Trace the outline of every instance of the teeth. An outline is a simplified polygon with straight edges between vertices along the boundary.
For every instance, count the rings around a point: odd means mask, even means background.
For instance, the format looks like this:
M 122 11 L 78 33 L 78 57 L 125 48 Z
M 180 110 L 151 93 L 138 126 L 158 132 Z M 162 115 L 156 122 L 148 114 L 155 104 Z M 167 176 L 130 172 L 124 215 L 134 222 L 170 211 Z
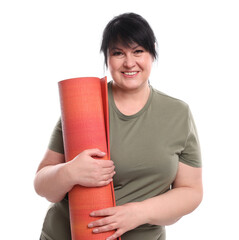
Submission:
M 124 72 L 125 75 L 134 75 L 138 72 Z

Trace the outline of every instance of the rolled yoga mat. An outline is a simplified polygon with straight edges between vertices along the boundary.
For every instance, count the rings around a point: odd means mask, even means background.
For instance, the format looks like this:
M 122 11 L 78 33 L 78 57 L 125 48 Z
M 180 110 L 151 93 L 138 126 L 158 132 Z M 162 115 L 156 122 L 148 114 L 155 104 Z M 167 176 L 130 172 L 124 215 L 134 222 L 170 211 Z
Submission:
M 66 162 L 71 160 L 84 150 L 93 148 L 97 148 L 106 153 L 105 157 L 101 159 L 110 159 L 109 132 L 108 101 L 108 96 L 107 81 L 106 77 L 101 79 L 90 77 L 85 78 L 77 78 L 65 80 L 58 82 L 61 107 L 63 136 L 64 142 L 65 156 Z M 73 189 L 68 193 L 72 240 L 102 240 L 112 235 L 114 231 L 95 234 L 86 226 L 91 222 L 97 219 L 89 216 L 92 211 L 115 206 L 115 201 L 113 184 L 112 181 L 109 185 L 102 187 L 89 188 L 78 185 L 73 187 Z

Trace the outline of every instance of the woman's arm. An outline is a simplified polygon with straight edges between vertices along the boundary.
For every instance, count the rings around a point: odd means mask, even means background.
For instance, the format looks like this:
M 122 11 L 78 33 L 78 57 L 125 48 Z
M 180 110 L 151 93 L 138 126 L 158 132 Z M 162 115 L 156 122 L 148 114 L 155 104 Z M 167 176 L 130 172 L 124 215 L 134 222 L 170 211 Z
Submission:
M 124 233 L 140 225 L 147 223 L 157 225 L 169 225 L 174 223 L 183 216 L 191 212 L 200 204 L 203 195 L 202 184 L 202 172 L 201 168 L 197 168 L 191 167 L 182 163 L 179 163 L 179 169 L 175 181 L 173 185 L 173 189 L 161 195 L 148 199 L 144 201 L 126 204 L 118 207 L 105 209 L 93 212 L 91 216 L 104 216 L 106 217 L 89 224 L 89 227 L 93 228 L 95 233 L 116 229 L 116 233 L 107 239 L 112 240 L 120 236 Z
M 44 197 L 48 200 L 52 202 L 56 202 L 59 201 L 64 198 L 65 194 L 71 189 L 71 184 L 65 179 L 68 179 L 65 164 L 65 159 L 63 154 L 55 152 L 51 150 L 47 150 L 44 157 L 39 166 L 35 177 L 34 184 L 35 190 L 39 195 Z
M 115 174 L 114 169 L 114 163 L 110 160 L 97 160 L 92 157 L 103 157 L 106 153 L 102 153 L 99 149 L 89 149 L 84 151 L 77 156 L 72 160 L 66 163 L 65 164 L 65 159 L 63 154 L 58 153 L 48 149 L 45 155 L 39 166 L 35 177 L 34 184 L 35 189 L 38 194 L 46 198 L 52 202 L 57 202 L 63 199 L 66 193 L 70 191 L 74 185 L 78 185 L 77 184 L 88 187 L 94 187 L 103 186 L 109 184 L 112 180 L 113 175 Z
M 179 162 L 179 167 L 177 175 L 173 185 L 173 189 L 161 195 L 144 201 L 138 204 L 144 209 L 144 213 L 146 222 L 150 224 L 161 225 L 170 225 L 174 223 L 182 217 L 196 209 L 201 202 L 203 197 L 202 178 L 202 168 L 195 168 Z

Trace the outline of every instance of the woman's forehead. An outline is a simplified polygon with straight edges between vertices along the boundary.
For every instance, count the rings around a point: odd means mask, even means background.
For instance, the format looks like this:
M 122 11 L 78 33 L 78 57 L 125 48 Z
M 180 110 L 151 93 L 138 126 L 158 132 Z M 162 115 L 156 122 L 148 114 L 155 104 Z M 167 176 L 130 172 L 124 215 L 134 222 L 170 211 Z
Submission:
M 124 44 L 121 42 L 116 43 L 112 44 L 109 48 L 109 50 L 120 49 L 134 49 L 140 46 L 139 45 L 139 44 L 134 42 L 132 43 L 124 43 Z

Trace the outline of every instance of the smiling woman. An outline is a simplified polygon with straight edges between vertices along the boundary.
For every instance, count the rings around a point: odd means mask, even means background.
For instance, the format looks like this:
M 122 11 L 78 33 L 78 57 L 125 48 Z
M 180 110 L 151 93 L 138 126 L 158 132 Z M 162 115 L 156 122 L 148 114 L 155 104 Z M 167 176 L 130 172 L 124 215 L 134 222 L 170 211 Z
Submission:
M 153 62 L 157 57 L 157 54 L 155 46 L 157 41 L 155 36 L 150 26 L 146 20 L 140 16 L 132 13 L 128 14 L 123 14 L 109 22 L 104 31 L 101 50 L 104 53 L 106 66 L 108 66 L 112 77 L 114 79 L 113 84 L 113 92 L 116 105 L 121 112 L 127 115 L 133 114 L 140 110 L 145 104 L 149 96 L 149 87 L 148 80 L 150 75 Z M 131 94 L 128 97 L 127 93 Z
M 109 49 L 108 64 L 111 75 L 114 80 L 113 83 L 113 91 L 115 103 L 118 109 L 124 114 L 129 115 L 133 114 L 139 111 L 146 103 L 149 96 L 150 90 L 149 86 L 148 81 L 151 71 L 153 60 L 152 55 L 141 46 L 140 46 L 135 43 L 127 47 L 125 47 L 119 44 Z M 137 96 L 141 97 L 136 101 Z M 134 98 L 131 97 L 134 96 Z
M 105 63 L 111 73 L 113 80 L 108 83 L 109 103 L 110 143 L 111 161 L 102 161 L 93 157 L 103 158 L 104 154 L 100 149 L 87 149 L 79 154 L 69 163 L 64 163 L 64 151 L 62 134 L 61 121 L 58 122 L 51 139 L 47 152 L 38 169 L 35 180 L 35 187 L 38 193 L 51 201 L 55 202 L 48 212 L 44 222 L 41 238 L 43 240 L 62 240 L 71 239 L 69 223 L 69 216 L 67 192 L 74 186 L 78 184 L 86 187 L 105 186 L 114 180 L 116 207 L 105 209 L 96 209 L 89 216 L 101 218 L 98 220 L 89 222 L 88 226 L 95 234 L 115 230 L 114 234 L 106 239 L 113 240 L 121 236 L 122 240 L 166 240 L 165 226 L 177 222 L 180 218 L 194 210 L 200 203 L 202 199 L 202 180 L 200 147 L 196 129 L 191 112 L 187 104 L 182 101 L 169 96 L 153 88 L 148 82 L 153 62 L 157 56 L 155 47 L 156 39 L 151 28 L 145 19 L 135 13 L 126 13 L 113 18 L 106 27 L 103 34 L 101 49 L 105 57 Z
M 150 76 L 153 60 L 152 55 L 141 46 L 140 46 L 135 43 L 128 46 L 130 47 L 125 47 L 121 45 L 117 45 L 109 49 L 109 53 L 108 62 L 109 68 L 111 75 L 114 80 L 114 85 L 116 85 L 124 91 L 134 90 L 135 91 L 141 90 L 144 88 L 149 88 L 148 84 L 149 74 Z

